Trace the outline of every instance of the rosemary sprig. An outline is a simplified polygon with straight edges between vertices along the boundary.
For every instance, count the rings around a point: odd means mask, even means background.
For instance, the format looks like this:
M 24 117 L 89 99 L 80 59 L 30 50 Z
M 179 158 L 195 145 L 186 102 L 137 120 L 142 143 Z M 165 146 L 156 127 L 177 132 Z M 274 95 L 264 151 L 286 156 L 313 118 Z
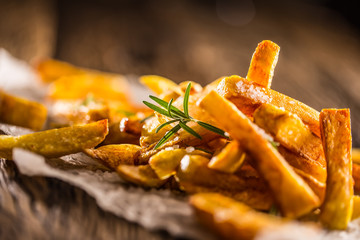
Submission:
M 159 141 L 154 148 L 155 149 L 159 148 L 162 145 L 181 129 L 181 128 L 197 138 L 202 139 L 202 137 L 195 131 L 186 124 L 190 122 L 194 122 L 204 128 L 220 135 L 228 139 L 224 131 L 210 124 L 197 120 L 193 118 L 189 115 L 189 99 L 191 88 L 191 83 L 189 83 L 186 89 L 184 96 L 183 104 L 184 112 L 172 105 L 173 99 L 168 102 L 154 96 L 148 96 L 155 102 L 160 105 L 158 106 L 146 101 L 142 101 L 146 106 L 159 113 L 171 119 L 172 119 L 158 126 L 155 132 L 157 133 L 164 127 L 173 123 L 177 123 L 177 125 L 167 132 Z

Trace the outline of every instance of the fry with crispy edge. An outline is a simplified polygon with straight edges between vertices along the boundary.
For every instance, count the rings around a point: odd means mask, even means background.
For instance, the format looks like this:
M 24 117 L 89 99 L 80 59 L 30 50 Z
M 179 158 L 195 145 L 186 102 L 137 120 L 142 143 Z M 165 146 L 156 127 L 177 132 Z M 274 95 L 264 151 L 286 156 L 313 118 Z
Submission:
M 0 88 L 0 122 L 32 129 L 32 130 L 37 131 L 41 130 L 43 127 L 47 118 L 47 111 L 46 107 L 42 104 L 36 102 L 21 98 L 13 96 L 4 92 Z
M 220 153 L 212 157 L 211 161 L 209 162 L 208 167 L 212 169 L 222 171 L 222 172 L 233 173 L 242 165 L 245 159 L 245 155 L 244 151 L 240 148 L 238 141 L 234 140 L 225 146 Z
M 107 166 L 114 170 L 120 165 L 124 164 L 127 165 L 137 165 L 138 155 L 139 157 L 141 147 L 137 145 L 129 144 L 116 144 L 112 145 L 108 145 L 102 146 L 96 149 L 87 149 L 83 151 L 91 157 L 95 158 L 103 163 Z
M 279 218 L 263 213 L 254 211 L 251 208 L 244 204 L 236 201 L 232 199 L 216 193 L 198 193 L 190 197 L 190 203 L 194 209 L 198 220 L 204 225 L 218 234 L 223 238 L 228 239 L 254 239 L 258 232 L 265 230 L 269 230 L 280 227 L 286 222 Z
M 303 159 L 302 163 L 294 167 L 312 175 L 321 182 L 326 182 L 326 163 L 322 145 L 320 138 L 314 135 L 304 123 L 299 118 L 287 111 L 279 108 L 271 104 L 262 104 L 254 113 L 254 122 L 256 124 L 274 137 L 275 141 L 279 142 L 282 146 L 299 155 L 299 158 Z
M 350 117 L 350 109 L 323 109 L 320 114 L 320 125 L 322 142 L 327 163 L 327 170 L 326 193 L 324 202 L 321 208 L 320 220 L 324 226 L 330 229 L 346 229 L 352 215 L 353 205 L 353 190 L 351 149 L 352 145 Z
M 277 44 L 269 40 L 265 40 L 259 43 L 252 57 L 250 65 L 247 76 L 247 79 L 256 83 L 266 88 L 270 88 L 275 69 L 278 59 L 280 48 Z
M 298 176 L 287 162 L 265 138 L 258 127 L 254 124 L 240 111 L 230 102 L 218 94 L 214 91 L 212 91 L 197 103 L 203 108 L 214 118 L 218 121 L 219 125 L 244 147 L 245 151 L 253 158 L 254 165 L 263 178 L 266 180 L 283 215 L 290 218 L 295 218 L 306 214 L 319 205 L 319 199 L 301 177 Z
M 55 129 L 18 136 L 14 136 L 0 135 L 0 158 L 12 159 L 12 148 L 22 148 L 47 157 L 58 157 L 79 152 L 85 149 L 94 147 L 103 141 L 108 132 L 108 120 L 102 120 L 100 121 L 83 125 L 79 125 L 57 129 Z
M 308 106 L 298 101 L 278 92 L 261 86 L 255 83 L 235 75 L 227 77 L 222 80 L 218 86 L 217 91 L 220 95 L 224 97 L 236 105 L 238 109 L 242 111 L 246 115 L 251 117 L 256 109 L 261 105 L 265 103 L 270 103 L 278 107 L 282 107 L 286 110 L 296 115 L 307 125 L 308 125 L 311 131 L 320 137 L 319 124 L 319 112 Z

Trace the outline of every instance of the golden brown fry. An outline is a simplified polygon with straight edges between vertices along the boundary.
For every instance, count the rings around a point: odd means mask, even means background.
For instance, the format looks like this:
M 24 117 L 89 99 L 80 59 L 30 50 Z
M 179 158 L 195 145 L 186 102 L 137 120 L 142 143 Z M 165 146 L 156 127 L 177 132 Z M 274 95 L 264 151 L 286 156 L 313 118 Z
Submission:
M 47 157 L 58 157 L 74 153 L 76 153 L 88 148 L 93 148 L 103 141 L 108 132 L 108 125 L 107 120 L 104 120 L 84 125 L 80 125 L 69 127 L 38 132 L 33 133 L 21 136 L 10 136 L 0 135 L 0 158 L 12 159 L 12 148 L 22 148 Z
M 235 140 L 226 145 L 225 147 L 220 153 L 214 156 L 211 160 L 208 165 L 208 167 L 212 169 L 217 170 L 224 172 L 233 173 L 242 165 L 245 159 L 245 153 L 240 147 L 239 143 Z
M 180 188 L 189 193 L 206 192 L 218 192 L 243 202 L 254 208 L 261 210 L 268 210 L 273 203 L 273 200 L 264 181 L 260 178 L 246 177 L 241 177 L 238 175 L 220 172 L 220 171 L 213 170 L 207 167 L 209 160 L 203 156 L 195 155 L 186 155 L 181 161 L 180 166 L 176 174 L 176 178 L 179 182 Z
M 353 191 L 352 172 L 351 149 L 352 143 L 350 121 L 350 109 L 323 109 L 320 114 L 320 122 L 321 136 L 327 164 L 327 170 L 326 193 L 324 202 L 321 208 L 320 221 L 327 227 L 331 229 L 346 229 L 352 215 L 353 203 Z
M 100 147 L 96 149 L 87 149 L 83 151 L 88 154 L 88 155 L 98 160 L 99 160 L 107 166 L 114 170 L 120 165 L 124 164 L 127 165 L 138 165 L 138 155 L 139 157 L 141 147 L 137 145 L 129 144 L 119 144 L 117 145 L 107 145 Z
M 258 127 L 254 124 L 240 111 L 233 104 L 222 97 L 213 90 L 199 102 L 199 105 L 207 111 L 212 117 L 216 119 L 223 129 L 229 132 L 230 136 L 237 140 L 246 151 L 252 158 L 257 170 L 269 185 L 274 197 L 278 204 L 280 209 L 284 216 L 292 218 L 296 218 L 309 212 L 320 204 L 319 199 L 305 182 L 299 177 L 285 160 L 265 138 Z
M 159 152 L 152 156 L 149 160 L 149 164 L 154 171 L 160 179 L 166 179 L 175 174 L 176 170 L 180 163 L 181 159 L 185 156 L 187 150 L 183 149 L 174 149 L 172 150 L 163 150 Z
M 74 66 L 68 63 L 52 59 L 47 59 L 37 63 L 35 67 L 43 81 L 46 82 L 50 83 L 63 76 L 82 74 L 86 72 L 84 69 L 81 69 Z
M 273 42 L 268 40 L 265 40 L 259 43 L 252 57 L 250 65 L 247 76 L 247 79 L 256 83 L 266 88 L 270 88 L 276 65 L 278 60 L 278 56 L 280 51 L 280 47 Z
M 115 123 L 111 123 L 109 127 L 109 133 L 106 137 L 103 143 L 104 144 L 137 144 L 135 145 L 139 144 L 139 138 L 141 138 L 137 135 L 129 134 L 125 132 L 121 132 L 120 129 L 120 122 L 113 122 Z
M 275 140 L 288 149 L 300 156 L 298 157 L 288 157 L 290 161 L 289 163 L 295 163 L 297 168 L 309 174 L 316 173 L 315 178 L 322 182 L 326 182 L 326 163 L 320 138 L 314 135 L 302 121 L 294 115 L 271 104 L 262 104 L 254 113 L 254 122 L 260 127 L 273 136 Z M 296 161 L 301 161 L 301 164 L 297 164 Z M 284 154 L 291 155 L 285 152 Z
M 116 170 L 119 175 L 127 181 L 145 187 L 159 187 L 165 184 L 167 180 L 160 180 L 150 166 L 148 165 L 133 166 L 129 165 L 119 165 Z
M 145 75 L 140 77 L 140 82 L 151 90 L 158 95 L 163 94 L 170 90 L 175 92 L 180 95 L 182 95 L 182 93 L 181 89 L 177 84 L 170 80 L 166 78 L 160 76 L 154 75 Z
M 33 130 L 37 131 L 42 129 L 45 123 L 47 116 L 47 110 L 45 106 L 39 103 L 21 98 L 10 95 L 0 90 L 0 122 L 32 129 Z
M 356 163 L 353 163 L 352 168 L 352 176 L 354 180 L 354 189 L 356 193 L 360 193 L 360 165 Z
M 352 216 L 351 220 L 352 220 L 356 219 L 360 217 L 360 196 L 353 196 L 353 207 Z
M 85 74 L 64 76 L 58 79 L 52 83 L 49 92 L 49 97 L 53 99 L 66 99 L 70 100 L 83 99 L 87 97 L 90 92 L 94 98 L 98 99 L 120 101 L 126 101 L 128 97 L 129 93 L 129 86 L 127 81 L 122 75 L 105 74 L 87 73 Z
M 305 124 L 309 126 L 310 130 L 318 136 L 320 136 L 319 125 L 319 112 L 304 104 L 298 101 L 276 91 L 262 87 L 255 83 L 234 75 L 234 76 L 224 78 L 220 83 L 217 90 L 219 94 L 232 102 L 245 114 L 251 117 L 256 109 L 261 105 L 265 103 L 269 103 L 278 107 L 282 107 L 286 110 L 298 116 Z
M 194 208 L 198 219 L 203 224 L 217 233 L 223 238 L 230 239 L 254 239 L 258 232 L 267 229 L 267 230 L 276 228 L 281 226 L 284 222 L 277 217 L 255 211 L 243 204 L 234 200 L 216 193 L 200 193 L 193 195 L 190 199 L 190 203 Z
M 120 131 L 126 133 L 138 136 L 140 137 L 142 128 L 142 124 L 143 125 L 138 118 L 131 118 L 127 117 L 121 119 L 119 127 L 120 127 Z

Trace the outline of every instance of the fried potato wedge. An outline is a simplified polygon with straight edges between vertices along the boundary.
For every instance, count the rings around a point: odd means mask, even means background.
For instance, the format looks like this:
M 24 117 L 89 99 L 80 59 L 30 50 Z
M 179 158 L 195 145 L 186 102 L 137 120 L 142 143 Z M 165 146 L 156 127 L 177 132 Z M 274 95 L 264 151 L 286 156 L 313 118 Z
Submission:
M 360 217 L 360 196 L 353 196 L 353 207 L 352 216 L 351 220 L 352 220 L 356 219 Z
M 229 133 L 231 137 L 238 141 L 245 150 L 252 158 L 255 166 L 259 173 L 266 181 L 269 186 L 278 205 L 283 215 L 290 218 L 296 218 L 309 212 L 320 204 L 319 199 L 301 177 L 298 176 L 286 161 L 267 140 L 261 130 L 246 117 L 242 112 L 237 109 L 235 105 L 218 94 L 214 91 L 212 91 L 197 103 L 208 112 L 212 117 L 216 119 L 222 128 Z
M 360 165 L 356 163 L 353 163 L 352 168 L 352 176 L 354 180 L 354 188 L 355 192 L 360 193 Z
M 264 181 L 260 178 L 246 177 L 241 177 L 237 175 L 222 172 L 210 169 L 207 166 L 209 159 L 198 155 L 185 155 L 181 161 L 180 166 L 176 173 L 175 177 L 179 183 L 181 189 L 189 193 L 206 192 L 218 192 L 238 200 L 244 202 L 250 206 L 260 210 L 268 210 L 273 203 L 273 200 Z
M 221 236 L 221 238 L 230 239 L 254 239 L 257 233 L 265 229 L 269 230 L 280 227 L 284 222 L 279 218 L 266 214 L 254 211 L 249 207 L 242 203 L 236 201 L 232 199 L 216 193 L 200 193 L 191 196 L 190 203 L 194 209 L 198 219 L 201 223 Z
M 43 127 L 47 118 L 47 111 L 46 107 L 42 104 L 36 102 L 13 96 L 4 92 L 0 88 L 0 122 L 32 129 L 32 130 L 37 131 L 41 130 Z
M 139 136 L 120 131 L 120 122 L 113 122 L 115 123 L 111 123 L 109 127 L 109 132 L 105 139 L 103 143 L 104 144 L 108 145 L 109 144 L 134 144 L 138 145 L 139 143 Z
M 279 108 L 271 104 L 262 104 L 254 113 L 254 122 L 260 127 L 273 136 L 275 140 L 288 149 L 295 153 L 308 160 L 305 164 L 303 160 L 301 164 L 297 164 L 297 168 L 305 172 L 310 173 L 316 172 L 317 174 L 313 176 L 320 181 L 325 183 L 326 177 L 326 163 L 322 145 L 320 138 L 313 134 L 309 129 L 299 118 L 287 111 Z
M 254 82 L 266 88 L 270 88 L 275 68 L 277 63 L 280 50 L 279 46 L 273 42 L 268 40 L 265 40 L 259 43 L 252 57 L 248 73 L 246 78 L 249 80 Z
M 116 170 L 119 175 L 127 181 L 143 187 L 154 187 L 156 188 L 161 186 L 165 184 L 167 180 L 160 180 L 150 166 L 148 165 L 133 166 L 129 165 L 119 165 Z
M 94 149 L 89 149 L 83 150 L 86 154 L 98 160 L 103 163 L 110 168 L 114 170 L 120 165 L 138 165 L 138 155 L 139 157 L 141 147 L 137 145 L 129 144 L 115 144 L 113 145 L 107 145 Z
M 47 59 L 40 61 L 36 64 L 35 68 L 43 81 L 49 83 L 54 81 L 63 76 L 75 75 L 82 74 L 86 73 L 86 70 L 76 67 L 66 62 L 60 61 L 53 59 Z
M 278 107 L 282 107 L 286 110 L 296 115 L 307 125 L 313 133 L 320 137 L 319 124 L 319 112 L 308 106 L 298 101 L 278 92 L 261 86 L 255 83 L 234 75 L 223 79 L 219 84 L 217 90 L 219 94 L 234 103 L 240 111 L 241 111 L 246 115 L 251 117 L 256 109 L 261 105 L 265 103 L 269 103 Z
M 143 85 L 147 87 L 155 93 L 159 95 L 163 94 L 169 91 L 169 90 L 175 92 L 179 95 L 183 95 L 181 88 L 174 82 L 169 79 L 156 75 L 145 75 L 140 77 L 140 81 Z
M 352 140 L 351 136 L 350 113 L 350 109 L 323 109 L 320 114 L 320 122 L 321 136 L 327 164 L 327 170 L 326 193 L 324 202 L 321 208 L 320 220 L 322 224 L 330 229 L 346 229 L 352 215 L 353 201 L 352 161 L 351 154 Z
M 12 148 L 22 148 L 47 157 L 58 157 L 74 153 L 80 152 L 85 149 L 94 147 L 103 141 L 108 132 L 108 125 L 107 120 L 103 120 L 97 122 L 84 125 L 80 125 L 69 127 L 38 132 L 20 136 L 12 136 L 0 135 L 0 158 L 12 160 Z
M 87 97 L 90 92 L 94 98 L 98 99 L 120 101 L 127 101 L 129 93 L 129 85 L 127 81 L 124 77 L 120 75 L 104 74 L 99 74 L 87 73 L 85 74 L 64 76 L 58 79 L 51 84 L 49 92 L 49 97 L 52 99 L 66 99 L 70 100 L 83 99 Z
M 212 158 L 208 165 L 209 168 L 220 171 L 230 173 L 234 173 L 243 163 L 245 159 L 245 153 L 240 147 L 239 143 L 235 140 L 225 146 L 223 150 L 218 154 L 213 157 Z

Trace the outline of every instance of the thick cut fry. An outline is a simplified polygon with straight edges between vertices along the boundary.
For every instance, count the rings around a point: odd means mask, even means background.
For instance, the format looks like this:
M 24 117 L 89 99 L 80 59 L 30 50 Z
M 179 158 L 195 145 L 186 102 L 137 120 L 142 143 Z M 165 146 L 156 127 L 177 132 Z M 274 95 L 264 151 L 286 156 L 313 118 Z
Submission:
M 248 73 L 246 78 L 249 80 L 254 82 L 266 88 L 270 88 L 275 68 L 277 63 L 280 50 L 279 46 L 273 42 L 268 40 L 265 40 L 259 43 L 252 57 Z
M 302 157 L 301 159 L 308 160 L 297 165 L 297 168 L 307 173 L 315 172 L 318 174 L 313 176 L 321 182 L 326 182 L 326 163 L 320 138 L 314 135 L 302 121 L 294 115 L 289 112 L 270 104 L 262 104 L 254 113 L 254 122 L 260 127 L 273 136 L 275 140 L 288 149 Z
M 104 144 L 139 144 L 139 136 L 120 131 L 120 123 L 118 122 L 114 122 L 116 123 L 111 123 L 109 127 L 109 133 L 106 137 L 103 143 Z
M 124 77 L 119 75 L 105 74 L 99 74 L 88 73 L 84 74 L 65 76 L 60 78 L 52 83 L 49 92 L 49 97 L 53 99 L 66 99 L 70 100 L 83 99 L 87 97 L 90 92 L 94 98 L 99 99 L 119 101 L 126 101 L 127 97 L 129 94 L 129 87 L 128 83 Z
M 284 216 L 292 218 L 296 218 L 309 212 L 320 204 L 319 199 L 313 192 L 309 186 L 298 176 L 287 162 L 265 138 L 258 127 L 254 124 L 240 111 L 233 104 L 222 97 L 213 90 L 199 102 L 199 105 L 217 120 L 221 127 L 225 130 L 236 140 L 243 146 L 245 150 L 252 158 L 255 166 L 261 176 L 266 180 L 281 211 Z
M 219 234 L 221 238 L 230 239 L 254 239 L 258 232 L 265 230 L 269 230 L 277 228 L 283 225 L 285 223 L 277 217 L 255 211 L 243 204 L 234 200 L 216 193 L 200 193 L 193 195 L 190 199 L 190 204 L 194 207 L 198 220 L 207 227 Z
M 180 95 L 182 95 L 182 93 L 181 89 L 177 84 L 170 80 L 166 78 L 160 76 L 154 75 L 145 75 L 140 77 L 140 82 L 151 90 L 158 95 L 163 94 L 170 90 L 175 92 Z
M 350 121 L 350 113 L 349 109 L 323 109 L 320 114 L 320 125 L 322 142 L 327 163 L 327 170 L 326 193 L 324 202 L 321 208 L 320 221 L 327 227 L 331 229 L 346 229 L 347 225 L 351 218 L 353 205 L 353 191 L 352 172 L 351 149 L 352 143 Z
M 262 87 L 257 84 L 237 76 L 231 76 L 223 79 L 218 86 L 217 90 L 219 94 L 232 102 L 245 114 L 251 117 L 256 109 L 261 105 L 265 103 L 270 103 L 278 107 L 282 107 L 286 110 L 298 116 L 305 124 L 309 126 L 310 130 L 318 136 L 320 136 L 319 125 L 319 112 L 304 104 L 298 101 L 276 91 Z
M 0 90 L 0 122 L 32 129 L 33 130 L 37 131 L 42 129 L 45 123 L 47 116 L 47 110 L 45 106 L 39 103 L 10 95 Z
M 0 158 L 5 158 L 10 160 L 12 157 L 12 148 L 22 148 L 47 157 L 58 157 L 74 153 L 76 153 L 88 148 L 93 148 L 103 141 L 108 132 L 108 125 L 107 120 L 103 120 L 94 123 L 50 130 L 19 136 L 10 136 L 0 135 Z
M 176 178 L 179 182 L 180 188 L 189 193 L 206 192 L 218 192 L 243 202 L 252 207 L 261 210 L 268 210 L 273 203 L 273 200 L 264 181 L 260 178 L 246 177 L 242 177 L 238 175 L 220 172 L 211 169 L 207 167 L 209 160 L 203 156 L 195 155 L 186 155 L 182 160 L 179 168 L 176 174 Z
M 47 59 L 37 63 L 35 67 L 43 81 L 46 82 L 52 82 L 63 76 L 82 74 L 86 72 L 85 70 L 78 68 L 68 63 L 52 59 Z
M 160 180 L 150 166 L 148 165 L 133 166 L 129 165 L 119 165 L 116 170 L 119 175 L 127 181 L 144 187 L 159 187 L 165 184 L 167 180 Z
M 353 207 L 352 216 L 351 220 L 352 220 L 356 219 L 360 217 L 360 196 L 353 196 Z
M 218 154 L 214 156 L 211 160 L 208 165 L 208 167 L 212 169 L 217 170 L 224 172 L 233 173 L 242 165 L 245 159 L 245 153 L 240 147 L 239 143 L 236 141 L 232 141 Z
M 352 170 L 352 174 L 354 181 L 354 189 L 356 193 L 360 193 L 360 165 L 356 163 L 353 163 L 352 168 L 353 168 Z
M 124 164 L 127 165 L 138 165 L 138 155 L 139 157 L 141 147 L 137 145 L 129 144 L 120 144 L 118 145 L 107 145 L 100 147 L 96 149 L 86 149 L 85 151 L 89 156 L 94 158 L 105 164 L 107 166 L 114 170 L 120 165 Z

